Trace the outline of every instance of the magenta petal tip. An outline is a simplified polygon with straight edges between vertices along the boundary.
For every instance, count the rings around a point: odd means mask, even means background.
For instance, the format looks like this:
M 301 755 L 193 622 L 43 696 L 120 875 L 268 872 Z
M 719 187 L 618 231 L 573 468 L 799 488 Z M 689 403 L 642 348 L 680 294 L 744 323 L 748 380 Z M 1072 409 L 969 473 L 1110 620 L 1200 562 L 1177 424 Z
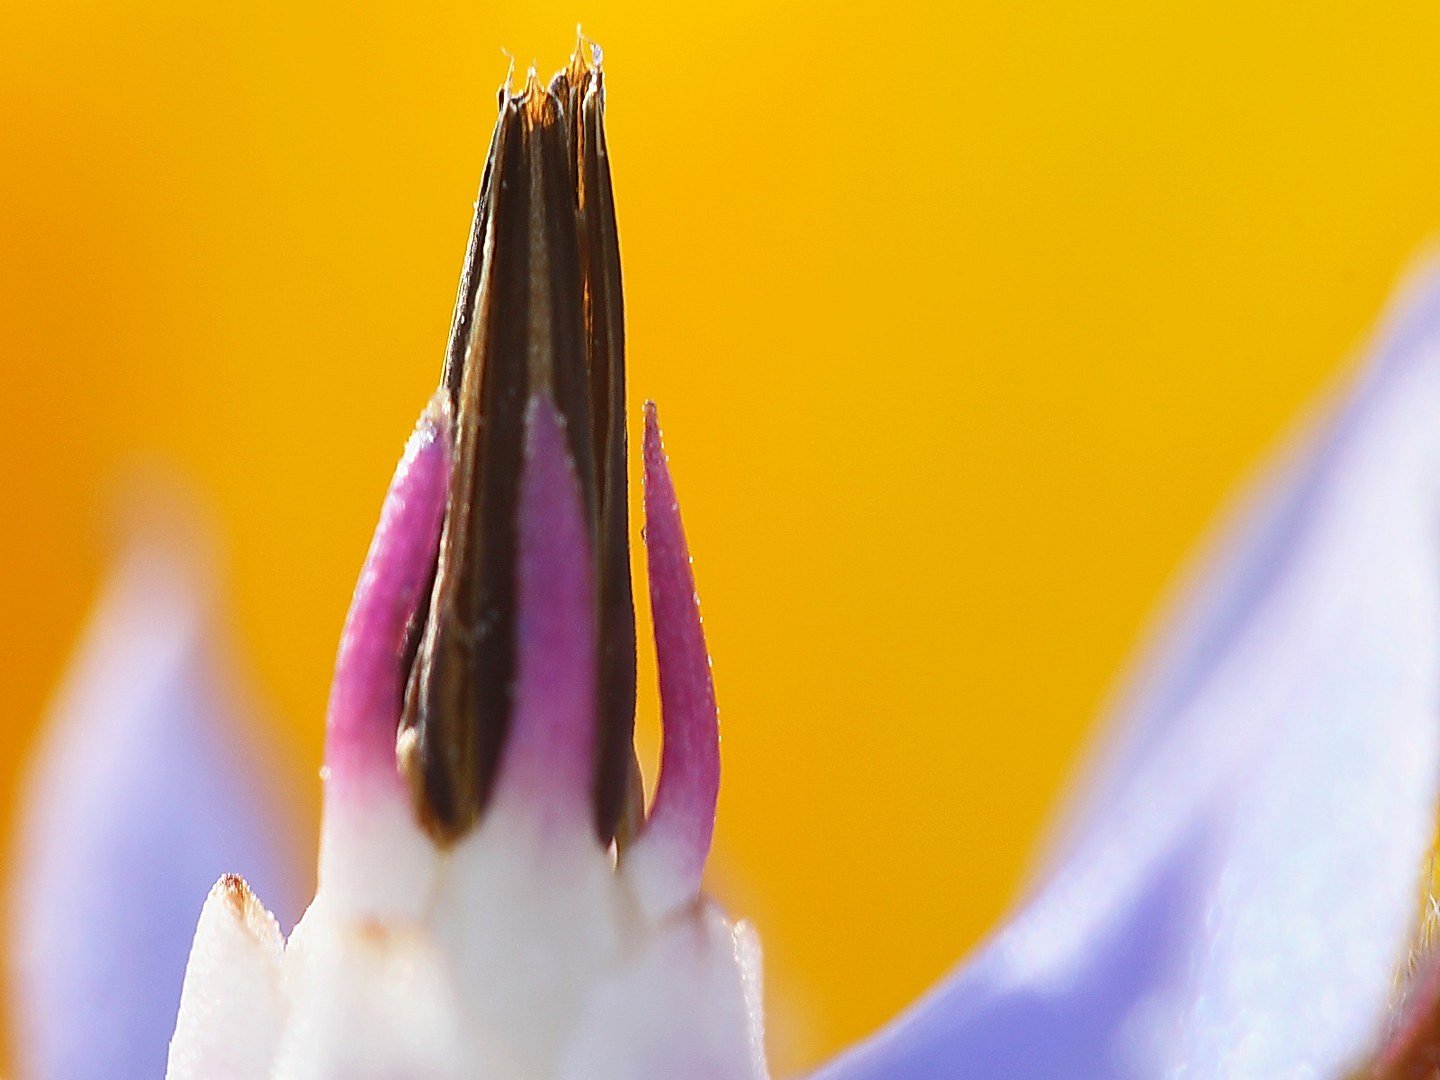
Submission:
M 668 911 L 696 898 L 713 835 L 720 780 L 718 717 L 710 664 L 687 543 L 653 401 L 645 403 L 644 466 L 645 541 L 649 573 L 649 589 L 660 686 L 663 738 L 660 770 L 653 804 L 640 838 L 625 860 L 648 908 Z
M 408 628 L 421 604 L 432 575 L 443 518 L 451 452 L 449 404 L 444 392 L 435 395 L 419 418 L 392 479 L 361 575 L 355 590 L 339 648 L 329 706 L 325 759 L 328 799 L 344 792 L 403 789 L 395 761 L 395 740 L 404 685 L 404 652 Z

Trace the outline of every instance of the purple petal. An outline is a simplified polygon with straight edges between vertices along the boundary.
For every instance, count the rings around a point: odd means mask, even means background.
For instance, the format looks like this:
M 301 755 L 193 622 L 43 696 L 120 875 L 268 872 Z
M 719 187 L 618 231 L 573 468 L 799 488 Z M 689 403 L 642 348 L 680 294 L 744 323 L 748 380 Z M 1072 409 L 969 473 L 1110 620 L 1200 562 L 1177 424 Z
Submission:
M 1440 795 L 1440 288 L 1434 278 L 1385 335 L 1368 370 L 1304 451 L 1271 476 L 1262 498 L 1207 572 L 1125 712 L 1043 885 L 976 958 L 885 1031 L 818 1074 L 817 1080 L 986 1076 L 1341 1076 L 1376 1046 L 1400 964 L 1417 921 L 1419 888 Z
M 47 725 L 23 805 L 17 889 L 11 933 L 11 983 L 23 1075 L 38 1080 L 162 1076 L 196 916 L 211 886 L 223 872 L 242 873 L 286 919 L 297 915 L 302 893 L 281 819 L 271 813 L 269 794 L 236 736 L 242 713 L 231 677 L 212 654 L 208 588 L 190 552 L 152 543 L 133 544 L 107 589 Z
M 719 738 L 715 694 L 690 559 L 674 487 L 662 443 L 655 406 L 647 402 L 645 413 L 644 457 L 646 528 L 650 596 L 661 695 L 663 738 L 660 771 L 652 808 L 639 839 L 626 855 L 627 867 L 654 915 L 680 905 L 696 897 L 713 836 L 720 779 Z
M 528 408 L 524 472 L 518 503 L 516 674 L 511 725 L 497 783 L 496 804 L 530 806 L 566 823 L 587 822 L 595 727 L 596 639 L 591 549 L 575 472 L 557 411 L 546 395 L 535 395 Z
M 325 760 L 327 803 L 337 798 L 360 797 L 377 788 L 394 792 L 404 787 L 396 765 L 396 735 L 404 686 L 403 656 L 407 632 L 431 580 L 444 512 L 450 461 L 448 397 L 438 392 L 418 421 L 395 472 L 352 601 L 340 643 L 329 705 Z
M 1390 325 L 1352 385 L 1340 387 L 1339 399 L 1295 435 L 1237 502 L 1226 528 L 1213 536 L 1177 596 L 1155 640 L 1120 698 L 1110 734 L 1086 772 L 1065 826 L 1065 835 L 1080 832 L 1091 813 L 1103 813 L 1103 804 L 1174 717 L 1182 713 L 1229 654 L 1232 640 L 1252 622 L 1293 560 L 1292 555 L 1326 505 L 1327 490 L 1349 465 L 1345 449 L 1382 421 L 1376 417 L 1425 358 L 1440 331 L 1440 265 L 1417 274 L 1391 312 Z

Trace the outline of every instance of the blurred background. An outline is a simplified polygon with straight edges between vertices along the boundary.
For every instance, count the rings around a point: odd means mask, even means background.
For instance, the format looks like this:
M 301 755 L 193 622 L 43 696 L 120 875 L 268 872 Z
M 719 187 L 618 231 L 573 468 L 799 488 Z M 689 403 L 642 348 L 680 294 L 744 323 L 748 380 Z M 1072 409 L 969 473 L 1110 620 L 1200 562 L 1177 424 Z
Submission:
M 890 1017 L 978 941 L 1015 896 L 1050 809 L 1168 581 L 1247 469 L 1354 354 L 1399 273 L 1440 226 L 1440 7 L 1370 2 L 1313 6 L 1054 0 L 1026 4 L 570 1 L 133 3 L 106 0 L 10 0 L 0 21 L 0 433 L 8 506 L 0 536 L 0 790 L 8 828 L 23 760 L 109 560 L 115 485 L 135 461 L 160 462 L 194 487 L 223 539 L 234 648 L 265 706 L 253 729 L 292 801 L 298 848 L 313 834 L 324 698 L 339 627 L 394 458 L 435 381 L 506 49 L 548 74 L 568 56 L 577 19 L 606 49 L 611 137 L 626 274 L 632 401 L 659 399 L 695 556 L 721 700 L 726 774 L 713 887 L 763 933 L 777 1068 L 810 1064 Z M 654 698 L 645 669 L 641 732 L 654 752 Z

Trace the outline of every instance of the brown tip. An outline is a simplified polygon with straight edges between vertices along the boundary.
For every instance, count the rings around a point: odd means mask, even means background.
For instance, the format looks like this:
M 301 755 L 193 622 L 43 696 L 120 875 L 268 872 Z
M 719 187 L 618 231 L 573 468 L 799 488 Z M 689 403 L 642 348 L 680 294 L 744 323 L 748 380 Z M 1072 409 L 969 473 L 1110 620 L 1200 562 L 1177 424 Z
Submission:
M 524 107 L 524 117 L 531 126 L 538 127 L 552 121 L 557 110 L 555 100 L 540 80 L 533 65 L 527 75 L 526 85 L 520 100 Z
M 274 919 L 241 876 L 234 874 L 224 874 L 213 888 L 211 895 L 222 897 L 239 926 L 257 939 L 264 939 L 273 933 L 278 935 L 278 929 L 274 929 Z
M 584 33 L 583 28 L 577 25 L 576 31 L 577 41 L 564 74 L 572 85 L 578 86 L 582 84 L 586 76 L 599 72 L 602 62 L 603 54 L 598 44 Z
M 251 892 L 248 885 L 242 877 L 236 874 L 231 873 L 223 875 L 217 884 L 217 888 L 232 906 L 237 916 L 244 918 L 246 909 L 252 898 Z
M 507 50 L 502 48 L 501 51 L 507 62 L 507 69 L 505 77 L 498 94 L 501 106 L 514 95 L 513 84 L 516 67 L 515 57 Z

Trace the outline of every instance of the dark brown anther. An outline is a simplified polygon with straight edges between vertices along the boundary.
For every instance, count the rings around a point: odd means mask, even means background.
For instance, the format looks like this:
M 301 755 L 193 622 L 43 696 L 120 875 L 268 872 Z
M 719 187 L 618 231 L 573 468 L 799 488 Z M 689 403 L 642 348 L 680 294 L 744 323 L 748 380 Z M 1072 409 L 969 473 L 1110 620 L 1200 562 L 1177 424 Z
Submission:
M 597 834 L 605 844 L 615 837 L 624 808 L 639 790 L 633 748 L 635 693 L 635 622 L 630 578 L 624 412 L 624 341 L 618 241 L 603 126 L 603 89 L 597 51 L 584 40 L 568 68 L 544 88 L 532 74 L 521 94 L 504 93 L 481 184 L 441 380 L 455 403 L 455 458 L 430 607 L 416 635 L 397 749 L 422 819 L 438 838 L 451 841 L 470 829 L 485 806 L 508 729 L 514 671 L 516 515 L 527 403 L 534 393 L 549 395 L 564 421 L 593 536 L 599 652 L 594 804 Z
M 639 770 L 633 747 L 633 721 L 636 702 L 636 631 L 630 572 L 625 397 L 625 346 L 621 271 L 614 201 L 603 121 L 604 99 L 603 73 L 597 63 L 588 68 L 582 92 L 577 92 L 576 152 L 582 247 L 586 266 L 586 320 L 599 512 L 597 535 L 601 663 L 599 671 L 600 745 L 596 795 L 598 820 L 604 836 L 614 832 L 628 808 L 630 818 L 643 803 Z
M 442 373 L 442 383 L 449 391 L 453 411 L 457 407 L 465 358 L 473 332 L 473 323 L 477 308 L 477 294 L 479 290 L 484 247 L 490 214 L 492 168 L 496 154 L 495 140 L 499 137 L 501 127 L 497 124 L 484 168 L 475 204 L 471 230 L 462 269 Z M 503 89 L 500 109 L 505 106 Z

